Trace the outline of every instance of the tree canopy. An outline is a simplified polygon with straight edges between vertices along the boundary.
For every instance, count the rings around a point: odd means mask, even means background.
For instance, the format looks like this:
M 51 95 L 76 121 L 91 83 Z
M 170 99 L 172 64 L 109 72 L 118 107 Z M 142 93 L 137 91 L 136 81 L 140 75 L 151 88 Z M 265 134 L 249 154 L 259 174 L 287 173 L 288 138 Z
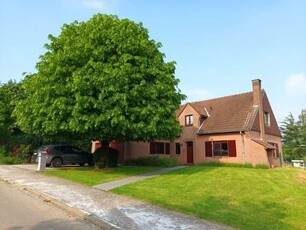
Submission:
M 149 38 L 148 30 L 140 23 L 136 23 L 127 19 L 120 19 L 116 16 L 97 14 L 86 22 L 74 22 L 70 24 L 64 24 L 58 37 L 49 34 L 50 43 L 45 45 L 46 53 L 42 55 L 36 66 L 37 73 L 28 76 L 24 79 L 23 86 L 25 97 L 17 103 L 14 113 L 17 118 L 18 125 L 27 133 L 46 135 L 78 135 L 97 140 L 106 141 L 118 140 L 125 141 L 147 141 L 155 139 L 172 139 L 180 133 L 180 127 L 175 116 L 175 112 L 185 97 L 178 88 L 179 81 L 175 76 L 175 62 L 164 62 L 164 54 L 159 50 L 162 45 Z
M 13 112 L 15 106 L 16 100 L 21 97 L 22 93 L 21 86 L 20 88 L 21 83 L 18 83 L 14 81 L 11 80 L 4 84 L 0 84 L 0 142 L 3 141 L 7 140 L 13 133 L 15 129 L 15 120 L 12 116 L 12 112 Z
M 306 157 L 306 131 L 305 114 L 302 114 L 297 121 L 295 119 L 291 113 L 285 118 L 285 119 L 282 123 L 281 129 L 282 133 L 283 149 L 285 157 L 287 160 L 298 159 L 302 159 Z

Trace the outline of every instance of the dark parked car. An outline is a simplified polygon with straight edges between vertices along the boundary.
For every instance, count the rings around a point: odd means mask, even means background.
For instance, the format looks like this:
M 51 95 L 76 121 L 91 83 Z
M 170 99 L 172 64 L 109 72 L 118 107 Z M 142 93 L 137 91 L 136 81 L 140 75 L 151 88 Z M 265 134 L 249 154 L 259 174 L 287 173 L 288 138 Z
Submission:
M 77 147 L 69 145 L 61 145 L 57 144 L 59 145 L 50 145 L 42 146 L 34 153 L 33 157 L 37 163 L 38 161 L 38 157 L 39 153 L 44 154 L 46 157 L 46 166 L 59 167 L 62 165 L 69 164 L 78 164 L 81 166 L 88 164 L 89 166 L 93 166 L 94 165 L 93 154 L 84 151 Z

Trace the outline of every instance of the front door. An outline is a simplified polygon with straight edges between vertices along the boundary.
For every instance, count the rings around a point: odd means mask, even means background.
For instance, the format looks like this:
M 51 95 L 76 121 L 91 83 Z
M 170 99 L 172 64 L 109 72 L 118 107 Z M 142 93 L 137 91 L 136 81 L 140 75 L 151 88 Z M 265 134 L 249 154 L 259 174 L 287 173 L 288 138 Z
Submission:
M 187 142 L 187 164 L 192 164 L 194 163 L 193 154 L 193 142 L 189 141 L 191 142 Z

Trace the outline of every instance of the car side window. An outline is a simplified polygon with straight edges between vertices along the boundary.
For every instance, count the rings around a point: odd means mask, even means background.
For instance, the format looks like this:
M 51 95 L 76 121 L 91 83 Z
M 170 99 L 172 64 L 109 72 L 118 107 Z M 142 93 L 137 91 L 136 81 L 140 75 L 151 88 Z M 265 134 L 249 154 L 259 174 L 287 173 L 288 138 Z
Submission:
M 76 153 L 81 153 L 82 151 L 82 150 L 76 147 L 72 147 L 72 151 Z
M 60 146 L 55 146 L 54 145 L 53 150 L 56 155 L 61 154 L 62 154 L 62 150 Z
M 65 146 L 65 151 L 68 155 L 68 152 L 70 154 L 74 152 L 75 151 L 73 151 L 71 146 Z

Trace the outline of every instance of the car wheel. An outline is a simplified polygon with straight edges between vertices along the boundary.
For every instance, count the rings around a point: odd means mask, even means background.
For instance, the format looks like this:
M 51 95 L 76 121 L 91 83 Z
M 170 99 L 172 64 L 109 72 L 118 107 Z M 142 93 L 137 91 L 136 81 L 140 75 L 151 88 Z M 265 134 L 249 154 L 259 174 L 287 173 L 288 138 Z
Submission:
M 86 164 L 84 163 L 79 163 L 80 166 L 84 166 Z
M 51 164 L 52 167 L 60 167 L 62 165 L 62 161 L 61 158 L 55 157 L 57 158 L 52 159 Z

